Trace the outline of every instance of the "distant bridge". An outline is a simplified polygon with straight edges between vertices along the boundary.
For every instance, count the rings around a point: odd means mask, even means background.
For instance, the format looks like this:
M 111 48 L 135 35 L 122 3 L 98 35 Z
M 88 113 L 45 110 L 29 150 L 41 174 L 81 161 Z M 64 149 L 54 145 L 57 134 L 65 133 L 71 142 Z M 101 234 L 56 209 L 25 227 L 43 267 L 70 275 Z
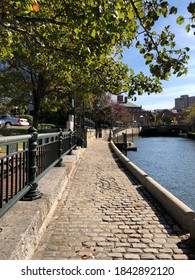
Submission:
M 165 125 L 147 126 L 143 126 L 140 132 L 140 135 L 143 136 L 176 136 L 180 133 L 188 133 L 189 131 L 189 125 L 185 124 L 174 124 L 176 125 L 170 124 L 172 125 Z

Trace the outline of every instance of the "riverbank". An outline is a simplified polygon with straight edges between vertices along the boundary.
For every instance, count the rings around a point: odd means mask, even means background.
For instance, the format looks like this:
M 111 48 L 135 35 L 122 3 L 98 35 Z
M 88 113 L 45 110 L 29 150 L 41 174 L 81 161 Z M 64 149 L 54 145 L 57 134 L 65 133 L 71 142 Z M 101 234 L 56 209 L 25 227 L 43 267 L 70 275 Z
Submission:
M 178 222 L 182 227 L 188 230 L 191 234 L 191 238 L 195 240 L 195 214 L 193 210 L 183 203 L 177 198 L 164 188 L 157 182 L 153 179 L 146 173 L 132 162 L 116 147 L 112 141 L 111 142 L 111 146 L 113 150 L 119 158 L 124 165 L 137 180 L 160 202 L 163 206 Z
M 188 138 L 193 139 L 195 140 L 195 133 L 188 133 L 187 136 Z
M 131 161 L 142 169 L 146 173 L 150 176 L 189 207 L 195 211 L 195 171 L 194 167 L 195 165 L 195 161 L 194 152 L 195 144 L 194 140 L 186 137 L 180 136 L 182 137 L 135 137 L 134 142 L 138 148 L 136 153 L 132 152 L 126 152 L 125 154 Z

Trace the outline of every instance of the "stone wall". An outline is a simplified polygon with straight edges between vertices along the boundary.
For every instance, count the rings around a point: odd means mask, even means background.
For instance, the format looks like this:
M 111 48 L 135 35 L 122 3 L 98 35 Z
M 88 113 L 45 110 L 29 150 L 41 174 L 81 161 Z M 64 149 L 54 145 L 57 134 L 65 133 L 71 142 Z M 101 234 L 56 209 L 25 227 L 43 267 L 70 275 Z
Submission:
M 86 129 L 86 141 L 87 145 L 91 145 L 89 144 L 95 140 L 95 139 L 100 137 L 100 135 L 102 139 L 103 138 L 108 139 L 110 133 L 110 129 L 102 129 L 101 134 L 100 132 L 98 136 L 97 133 L 95 129 Z

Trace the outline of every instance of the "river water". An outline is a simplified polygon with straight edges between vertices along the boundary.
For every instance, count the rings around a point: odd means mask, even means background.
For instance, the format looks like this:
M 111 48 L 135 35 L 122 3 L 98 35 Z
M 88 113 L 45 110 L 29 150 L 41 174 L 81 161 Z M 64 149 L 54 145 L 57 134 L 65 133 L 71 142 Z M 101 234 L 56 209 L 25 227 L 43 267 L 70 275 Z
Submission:
M 173 194 L 184 203 L 189 207 L 195 211 L 195 141 L 187 138 L 179 137 L 135 137 L 131 139 L 137 146 L 137 151 L 127 151 L 127 157 L 134 163 L 160 184 Z

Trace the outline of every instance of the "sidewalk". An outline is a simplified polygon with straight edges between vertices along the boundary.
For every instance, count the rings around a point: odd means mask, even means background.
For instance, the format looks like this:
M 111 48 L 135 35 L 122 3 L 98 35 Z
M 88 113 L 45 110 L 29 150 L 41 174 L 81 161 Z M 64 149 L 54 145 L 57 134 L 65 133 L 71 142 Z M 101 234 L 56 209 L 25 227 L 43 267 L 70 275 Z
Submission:
M 29 258 L 33 254 L 34 250 L 50 220 L 57 206 L 68 183 L 70 177 L 72 177 L 75 171 L 82 154 L 86 150 L 78 148 L 79 149 L 73 151 L 71 155 L 65 155 L 63 158 L 63 164 L 66 166 L 58 167 L 54 167 L 45 174 L 38 182 L 38 189 L 44 194 L 42 198 L 34 201 L 18 201 L 0 220 L 0 260 L 24 260 Z
M 118 160 L 109 148 L 109 143 L 102 139 L 97 139 L 86 149 L 74 175 L 69 181 L 65 191 L 51 220 L 41 239 L 40 243 L 30 259 L 38 259 L 52 260 L 63 259 L 95 259 L 102 260 L 119 259 L 146 260 L 151 259 L 172 260 L 170 259 L 178 260 L 195 259 L 195 245 L 182 230 L 178 224 L 168 215 L 143 187 L 135 185 Z

